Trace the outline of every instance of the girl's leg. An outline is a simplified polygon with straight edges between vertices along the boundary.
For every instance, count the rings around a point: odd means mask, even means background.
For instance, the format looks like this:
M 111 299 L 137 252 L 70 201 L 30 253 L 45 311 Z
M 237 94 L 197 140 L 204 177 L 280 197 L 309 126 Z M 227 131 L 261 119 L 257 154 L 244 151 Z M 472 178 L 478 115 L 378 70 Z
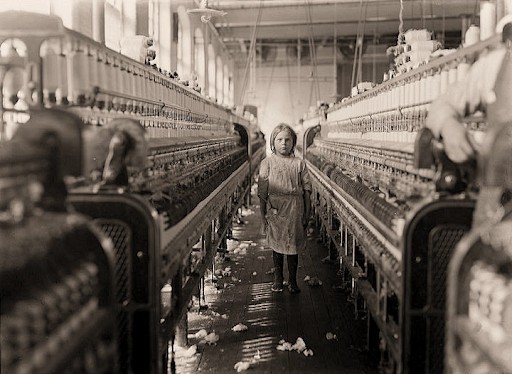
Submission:
M 297 280 L 298 258 L 298 254 L 294 255 L 287 255 L 287 259 L 289 276 L 289 289 L 291 293 L 297 293 L 301 292 L 300 288 L 298 287 Z
M 274 281 L 271 290 L 275 292 L 281 292 L 283 289 L 283 273 L 284 255 L 273 251 L 274 274 Z

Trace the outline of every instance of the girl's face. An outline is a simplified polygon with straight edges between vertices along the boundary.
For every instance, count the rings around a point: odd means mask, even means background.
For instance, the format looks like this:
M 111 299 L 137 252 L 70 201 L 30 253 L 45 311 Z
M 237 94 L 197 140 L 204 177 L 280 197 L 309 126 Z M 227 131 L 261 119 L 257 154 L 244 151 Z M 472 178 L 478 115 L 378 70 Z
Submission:
M 293 146 L 293 140 L 291 135 L 288 131 L 284 130 L 277 134 L 277 135 L 274 141 L 274 146 L 277 153 L 278 154 L 284 156 L 289 156 L 291 153 Z

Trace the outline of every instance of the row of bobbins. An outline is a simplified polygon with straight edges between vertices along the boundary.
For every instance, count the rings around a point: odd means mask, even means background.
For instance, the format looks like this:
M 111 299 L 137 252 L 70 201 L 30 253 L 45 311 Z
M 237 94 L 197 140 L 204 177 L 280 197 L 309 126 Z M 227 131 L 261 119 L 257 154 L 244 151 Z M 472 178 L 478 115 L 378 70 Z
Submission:
M 5 109 L 14 109 L 25 110 L 28 104 L 41 103 L 48 107 L 56 105 L 89 105 L 102 109 L 147 115 L 155 115 L 160 112 L 163 103 L 176 107 L 186 108 L 194 112 L 207 114 L 212 117 L 227 117 L 225 110 L 203 98 L 149 66 L 142 65 L 112 51 L 105 47 L 98 46 L 84 39 L 68 37 L 45 40 L 36 51 L 27 49 L 25 42 L 19 39 L 9 39 L 3 42 L 0 49 L 5 61 L 12 61 L 4 75 L 3 84 L 3 105 Z M 19 66 L 17 62 L 30 58 L 37 53 L 41 63 L 41 78 L 37 68 Z M 38 80 L 41 84 L 41 91 L 37 86 Z M 30 49 L 37 49 L 32 44 Z

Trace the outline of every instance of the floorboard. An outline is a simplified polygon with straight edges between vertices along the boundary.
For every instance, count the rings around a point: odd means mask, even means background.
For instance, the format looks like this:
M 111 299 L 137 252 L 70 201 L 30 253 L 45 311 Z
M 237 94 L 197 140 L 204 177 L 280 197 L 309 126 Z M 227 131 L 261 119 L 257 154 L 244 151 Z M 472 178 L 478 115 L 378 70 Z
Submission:
M 209 308 L 199 310 L 197 299 L 188 314 L 189 324 L 189 344 L 185 347 L 175 347 L 177 373 L 184 374 L 200 372 L 215 373 L 233 373 L 236 362 L 250 362 L 248 373 L 287 373 L 302 374 L 319 373 L 323 374 L 338 373 L 377 373 L 376 365 L 369 361 L 364 342 L 366 320 L 354 318 L 354 307 L 347 293 L 340 291 L 341 277 L 337 275 L 337 264 L 322 261 L 329 252 L 315 236 L 308 239 L 306 250 L 299 255 L 298 281 L 302 292 L 298 294 L 290 294 L 286 288 L 282 293 L 271 293 L 272 275 L 272 251 L 265 246 L 265 240 L 259 233 L 259 207 L 254 205 L 244 211 L 240 224 L 235 224 L 233 230 L 234 240 L 228 240 L 228 251 L 223 257 L 217 256 L 215 270 L 224 270 L 231 267 L 231 273 L 214 279 L 212 271 L 205 278 L 204 302 Z M 313 356 L 308 357 L 295 351 L 280 351 L 276 348 L 281 340 L 294 343 L 299 336 L 304 340 L 308 349 L 313 350 Z M 218 334 L 220 340 L 211 345 L 194 336 L 201 329 Z M 310 286 L 303 280 L 306 275 L 317 277 L 322 282 L 321 286 Z M 247 331 L 233 332 L 231 328 L 241 322 L 248 327 Z M 195 345 L 196 353 L 186 356 L 185 351 Z M 336 335 L 336 339 L 328 340 L 325 335 L 329 332 Z M 287 279 L 287 267 L 285 262 L 285 279 Z M 238 251 L 245 246 L 245 251 Z

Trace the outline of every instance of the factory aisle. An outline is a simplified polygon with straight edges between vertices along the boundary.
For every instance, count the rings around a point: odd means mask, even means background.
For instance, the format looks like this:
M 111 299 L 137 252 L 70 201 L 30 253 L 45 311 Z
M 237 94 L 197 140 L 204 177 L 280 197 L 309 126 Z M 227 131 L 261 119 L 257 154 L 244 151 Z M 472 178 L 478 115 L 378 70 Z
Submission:
M 248 373 L 377 373 L 376 364 L 365 351 L 364 340 L 367 321 L 354 318 L 354 305 L 348 301 L 349 294 L 341 290 L 341 278 L 337 273 L 337 264 L 321 261 L 329 253 L 314 236 L 309 238 L 305 252 L 300 254 L 298 277 L 302 293 L 290 294 L 287 289 L 281 293 L 273 293 L 270 289 L 272 281 L 272 251 L 265 247 L 265 240 L 259 233 L 259 206 L 253 205 L 243 212 L 242 223 L 234 225 L 233 236 L 236 240 L 228 240 L 228 251 L 224 259 L 216 258 L 215 278 L 208 274 L 205 281 L 205 298 L 200 309 L 197 299 L 189 315 L 189 327 L 188 346 L 176 349 L 177 373 L 181 374 L 198 372 L 231 373 L 241 366 L 249 364 Z M 295 344 L 300 337 L 306 345 L 306 352 L 279 350 L 287 346 L 283 341 Z M 248 328 L 244 331 L 233 331 L 233 327 L 241 323 Z M 312 286 L 304 280 L 306 276 L 322 284 Z M 285 280 L 287 275 L 285 263 Z

